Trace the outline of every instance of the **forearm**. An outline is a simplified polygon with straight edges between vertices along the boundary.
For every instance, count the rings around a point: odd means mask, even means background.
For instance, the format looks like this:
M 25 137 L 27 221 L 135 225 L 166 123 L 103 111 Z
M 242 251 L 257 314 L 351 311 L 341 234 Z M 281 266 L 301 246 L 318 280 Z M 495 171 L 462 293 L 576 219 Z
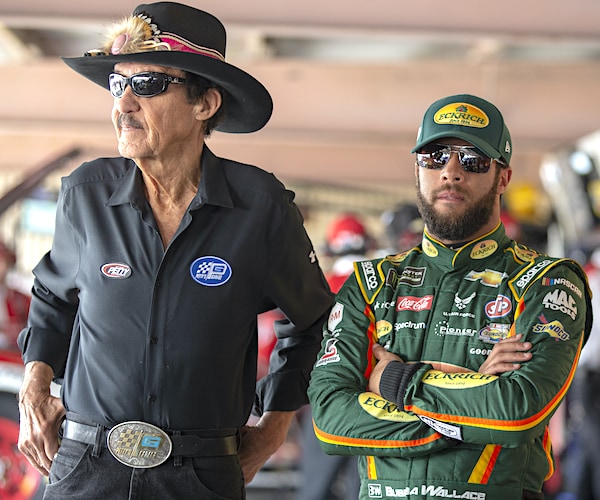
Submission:
M 30 361 L 25 366 L 24 378 L 19 395 L 20 402 L 27 401 L 35 405 L 36 403 L 45 399 L 50 395 L 50 386 L 54 376 L 53 369 L 46 363 L 39 361 Z

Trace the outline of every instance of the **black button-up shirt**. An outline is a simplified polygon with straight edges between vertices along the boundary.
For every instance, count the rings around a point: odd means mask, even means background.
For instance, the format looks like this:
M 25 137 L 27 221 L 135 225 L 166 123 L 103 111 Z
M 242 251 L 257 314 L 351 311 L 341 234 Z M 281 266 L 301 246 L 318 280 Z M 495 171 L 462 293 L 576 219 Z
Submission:
M 26 362 L 38 360 L 48 363 L 62 380 L 62 398 L 66 408 L 86 419 L 109 427 L 126 420 L 145 420 L 168 430 L 236 428 L 245 423 L 255 401 L 257 350 L 257 314 L 278 306 L 288 318 L 279 325 L 277 346 L 271 360 L 270 374 L 260 381 L 256 399 L 260 410 L 291 411 L 305 404 L 309 373 L 319 348 L 322 323 L 333 301 L 292 194 L 272 175 L 257 168 L 218 158 L 204 147 L 200 187 L 166 251 L 142 187 L 141 173 L 133 161 L 122 158 L 99 159 L 82 165 L 62 181 L 52 250 L 36 265 L 29 324 L 18 339 Z

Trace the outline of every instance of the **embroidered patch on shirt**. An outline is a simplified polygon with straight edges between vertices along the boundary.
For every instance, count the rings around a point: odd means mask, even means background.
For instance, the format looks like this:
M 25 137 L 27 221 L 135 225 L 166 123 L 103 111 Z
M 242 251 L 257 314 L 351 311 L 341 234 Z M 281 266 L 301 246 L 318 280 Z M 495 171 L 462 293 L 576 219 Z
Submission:
M 124 279 L 130 277 L 132 272 L 130 266 L 126 264 L 113 262 L 114 263 L 108 263 L 101 266 L 101 272 L 105 277 L 113 279 Z
M 190 273 L 193 279 L 198 283 L 204 286 L 220 286 L 226 283 L 231 278 L 232 270 L 228 262 L 216 256 L 204 256 L 195 260 L 190 267 Z

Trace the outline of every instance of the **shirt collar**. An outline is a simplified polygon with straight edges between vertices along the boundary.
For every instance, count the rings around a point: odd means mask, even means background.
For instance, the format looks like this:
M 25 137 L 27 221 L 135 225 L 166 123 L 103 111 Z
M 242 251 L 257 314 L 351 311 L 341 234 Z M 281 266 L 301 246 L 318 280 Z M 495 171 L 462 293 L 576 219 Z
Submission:
M 230 208 L 234 206 L 225 172 L 220 158 L 216 157 L 205 144 L 203 151 L 201 163 L 201 177 L 197 192 L 190 205 L 190 209 L 198 209 L 204 204 L 215 205 Z M 143 188 L 141 173 L 132 160 L 126 160 L 130 165 L 125 174 L 122 181 L 117 187 L 107 202 L 106 206 L 115 206 L 130 203 L 134 207 L 138 206 L 146 201 Z

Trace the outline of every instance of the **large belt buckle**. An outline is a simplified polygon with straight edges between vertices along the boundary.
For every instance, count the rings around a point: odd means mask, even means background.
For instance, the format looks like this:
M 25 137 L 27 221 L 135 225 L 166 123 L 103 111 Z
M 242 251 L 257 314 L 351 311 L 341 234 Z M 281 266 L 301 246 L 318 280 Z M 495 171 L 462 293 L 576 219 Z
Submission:
M 168 435 L 161 429 L 153 425 L 139 421 L 128 421 L 114 426 L 107 434 L 107 446 L 112 455 L 120 462 L 133 468 L 150 468 L 158 466 L 168 459 L 172 450 L 172 442 Z

